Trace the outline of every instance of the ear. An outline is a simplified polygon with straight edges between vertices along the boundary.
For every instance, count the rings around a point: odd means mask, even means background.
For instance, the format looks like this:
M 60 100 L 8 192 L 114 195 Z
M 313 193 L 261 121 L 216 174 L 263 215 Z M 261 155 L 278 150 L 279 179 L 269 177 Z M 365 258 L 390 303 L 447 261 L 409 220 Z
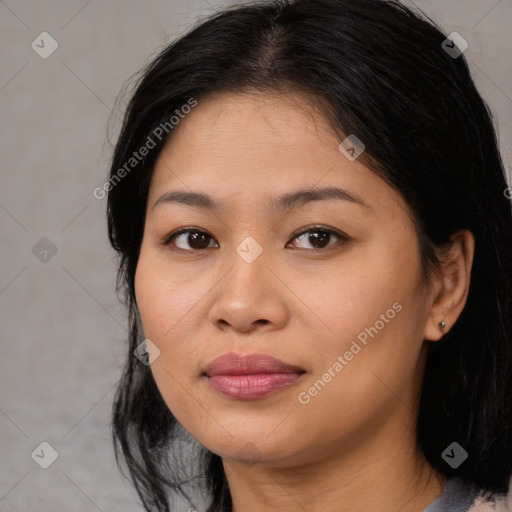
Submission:
M 454 324 L 465 306 L 469 291 L 471 271 L 474 255 L 475 242 L 473 234 L 468 230 L 459 230 L 450 237 L 451 243 L 442 257 L 442 275 L 434 275 L 431 290 L 429 298 L 430 310 L 425 326 L 424 339 L 437 342 Z M 446 324 L 443 331 L 439 325 L 442 320 Z

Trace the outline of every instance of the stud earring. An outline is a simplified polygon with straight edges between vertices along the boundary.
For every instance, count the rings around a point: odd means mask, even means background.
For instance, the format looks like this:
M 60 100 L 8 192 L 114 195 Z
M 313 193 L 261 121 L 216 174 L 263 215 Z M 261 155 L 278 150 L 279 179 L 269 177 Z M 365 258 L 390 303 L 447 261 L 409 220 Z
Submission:
M 444 328 L 445 330 L 446 325 L 445 321 L 440 321 L 442 322 L 438 322 L 440 323 L 438 324 L 441 331 L 444 332 Z

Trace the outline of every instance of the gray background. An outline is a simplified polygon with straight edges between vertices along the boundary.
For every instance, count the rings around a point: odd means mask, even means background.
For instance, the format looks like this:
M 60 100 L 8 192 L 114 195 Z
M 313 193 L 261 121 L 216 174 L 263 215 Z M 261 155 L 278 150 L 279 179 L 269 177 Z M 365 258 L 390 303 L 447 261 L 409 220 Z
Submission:
M 103 0 L 43 1 L 29 0 L 0 0 L 1 67 L 0 72 L 1 165 L 0 216 L 1 240 L 0 297 L 1 354 L 0 363 L 0 511 L 142 511 L 134 491 L 118 474 L 111 446 L 109 421 L 113 393 L 125 352 L 126 326 L 125 313 L 115 294 L 116 259 L 106 237 L 105 202 L 93 198 L 92 190 L 104 183 L 112 147 L 106 142 L 106 124 L 123 83 L 171 40 L 218 7 L 239 3 L 196 0 Z M 510 51 L 512 47 L 512 0 L 418 0 L 414 1 L 448 33 L 457 31 L 470 43 L 466 54 L 476 83 L 496 116 L 505 164 L 510 171 L 510 144 L 512 129 L 512 75 Z M 40 468 L 30 455 L 45 440 L 58 451 L 58 459 L 47 469 Z M 30 45 L 45 30 L 58 42 L 58 49 L 46 59 L 41 58 Z M 49 452 L 43 448 L 39 460 L 48 460 Z

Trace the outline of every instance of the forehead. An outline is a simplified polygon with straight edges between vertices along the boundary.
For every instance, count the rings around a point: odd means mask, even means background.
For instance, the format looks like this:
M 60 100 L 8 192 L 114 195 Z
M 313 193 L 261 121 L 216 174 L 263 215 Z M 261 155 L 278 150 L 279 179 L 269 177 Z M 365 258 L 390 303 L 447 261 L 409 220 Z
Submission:
M 209 191 L 228 202 L 243 198 L 254 200 L 257 196 L 269 204 L 269 196 L 276 197 L 299 188 L 340 187 L 363 199 L 367 204 L 377 201 L 384 207 L 389 203 L 406 208 L 400 195 L 358 160 L 351 161 L 337 148 L 343 138 L 331 126 L 314 99 L 295 94 L 245 93 L 238 92 L 215 94 L 199 99 L 197 105 L 173 130 L 156 163 L 150 190 L 150 204 L 167 191 L 175 189 L 205 192 Z

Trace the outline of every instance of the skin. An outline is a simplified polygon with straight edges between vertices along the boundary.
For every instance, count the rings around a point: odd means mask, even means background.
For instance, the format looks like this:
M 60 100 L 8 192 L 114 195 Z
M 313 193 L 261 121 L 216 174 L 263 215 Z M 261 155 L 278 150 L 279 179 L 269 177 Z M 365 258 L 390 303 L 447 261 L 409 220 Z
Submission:
M 341 512 L 421 511 L 442 493 L 445 479 L 431 468 L 417 448 L 414 430 L 427 350 L 426 340 L 437 341 L 444 335 L 437 324 L 444 319 L 447 332 L 459 316 L 467 298 L 475 240 L 468 230 L 453 235 L 452 250 L 443 262 L 443 275 L 432 276 L 430 288 L 422 282 L 417 236 L 406 204 L 399 194 L 356 159 L 350 162 L 337 148 L 341 140 L 319 112 L 301 96 L 240 92 L 203 97 L 193 111 L 179 123 L 158 159 L 150 187 L 144 235 L 135 279 L 136 297 L 146 335 L 161 351 L 150 367 L 161 394 L 178 421 L 205 447 L 222 457 L 236 512 L 275 511 Z M 265 353 L 307 371 L 296 383 L 261 399 L 245 401 L 224 397 L 212 389 L 202 372 L 206 364 L 226 352 Z M 303 187 L 318 188 L 326 186 L 339 186 L 360 197 L 368 207 L 342 200 L 316 200 L 292 210 L 273 212 L 264 209 L 269 199 Z M 377 322 L 397 301 L 403 308 L 305 405 L 298 400 L 350 347 L 357 335 Z M 174 203 L 153 204 L 164 194 L 175 189 L 207 193 L 223 205 L 217 211 Z M 314 223 L 345 233 L 347 242 L 333 235 L 319 246 L 307 236 L 292 237 L 297 230 L 304 231 Z M 191 226 L 211 236 L 202 247 L 183 234 L 166 247 L 160 244 L 171 232 Z M 250 264 L 235 249 L 250 235 L 264 251 Z

